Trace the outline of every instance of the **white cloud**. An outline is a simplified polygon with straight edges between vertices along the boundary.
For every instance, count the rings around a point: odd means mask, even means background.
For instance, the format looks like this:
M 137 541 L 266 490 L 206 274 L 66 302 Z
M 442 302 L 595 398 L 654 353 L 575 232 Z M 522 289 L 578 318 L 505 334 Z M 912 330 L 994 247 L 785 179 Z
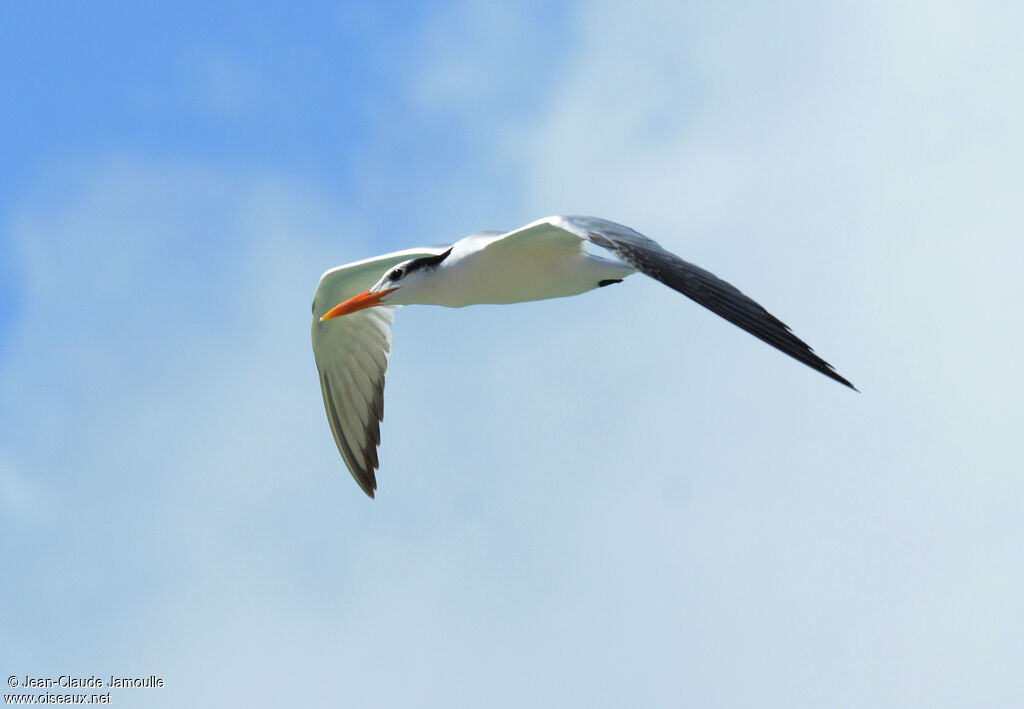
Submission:
M 510 119 L 517 115 L 517 104 L 524 96 L 515 94 L 515 89 L 535 78 L 533 70 L 543 63 L 544 41 L 551 30 L 538 23 L 551 16 L 551 9 L 531 3 L 494 2 L 490 3 L 456 2 L 433 13 L 423 28 L 417 66 L 410 76 L 409 93 L 424 111 L 459 120 L 472 116 L 479 117 L 485 110 L 504 111 Z
M 1004 89 L 1023 61 L 992 5 L 953 4 L 904 8 L 791 4 L 758 9 L 601 3 L 586 8 L 582 45 L 549 112 L 539 120 L 529 187 L 535 211 L 597 212 L 629 223 L 749 291 L 806 338 L 866 392 L 854 399 L 653 285 L 583 314 L 575 342 L 589 352 L 608 347 L 620 364 L 604 363 L 626 390 L 654 376 L 661 389 L 622 406 L 591 401 L 584 408 L 606 411 L 633 441 L 653 441 L 649 464 L 627 468 L 642 481 L 662 467 L 684 470 L 693 496 L 688 515 L 716 514 L 689 548 L 678 530 L 669 534 L 684 565 L 713 553 L 697 575 L 648 574 L 646 579 L 675 588 L 690 604 L 655 603 L 666 623 L 713 619 L 702 648 L 690 647 L 658 680 L 696 703 L 816 705 L 978 701 L 997 703 L 1024 695 L 1005 659 L 1021 649 L 1004 628 L 1024 625 L 1015 597 L 1024 587 L 1024 576 L 1008 572 L 1021 524 L 1001 499 L 1020 497 L 1012 423 L 1020 417 L 1016 356 L 1020 334 L 1006 329 L 995 303 L 1021 303 L 1011 266 L 1024 256 L 1015 235 L 1020 223 L 1006 191 L 1021 189 L 1014 169 L 1024 155 L 1016 131 L 1024 106 Z M 604 327 L 629 322 L 628 337 L 610 339 Z M 715 591 L 695 600 L 691 594 L 701 583 Z M 622 499 L 607 515 L 629 517 Z M 643 610 L 622 611 L 642 623 Z
M 308 306 L 316 278 L 327 266 L 380 249 L 364 215 L 342 212 L 308 183 L 210 166 L 115 161 L 42 181 L 38 196 L 12 223 L 26 306 L 0 373 L 2 458 L 32 476 L 33 504 L 51 510 L 33 532 L 5 519 L 5 558 L 33 584 L 3 590 L 5 667 L 166 675 L 170 687 L 129 701 L 176 706 L 200 691 L 209 704 L 465 705 L 815 706 L 1013 704 L 1024 694 L 1011 659 L 1021 656 L 1019 475 L 1015 474 L 1019 338 L 1004 322 L 1017 301 L 1013 165 L 1021 146 L 1010 129 L 1021 108 L 994 80 L 978 85 L 965 67 L 1022 64 L 1012 45 L 985 48 L 993 17 L 955 5 L 965 36 L 939 41 L 900 10 L 791 4 L 776 8 L 581 5 L 555 97 L 533 124 L 523 153 L 535 158 L 520 176 L 529 213 L 594 212 L 630 223 L 757 296 L 865 390 L 858 398 L 640 276 L 581 298 L 507 308 L 405 309 L 398 316 L 377 500 L 369 503 L 346 477 L 323 418 L 308 340 Z M 435 88 L 439 96 L 471 101 L 477 78 Z M 953 82 L 936 82 L 918 53 L 940 59 Z M 430 223 L 456 222 L 462 203 L 438 205 Z M 489 187 L 460 172 L 468 203 Z M 440 49 L 423 66 L 459 63 Z M 947 111 L 964 92 L 978 108 Z

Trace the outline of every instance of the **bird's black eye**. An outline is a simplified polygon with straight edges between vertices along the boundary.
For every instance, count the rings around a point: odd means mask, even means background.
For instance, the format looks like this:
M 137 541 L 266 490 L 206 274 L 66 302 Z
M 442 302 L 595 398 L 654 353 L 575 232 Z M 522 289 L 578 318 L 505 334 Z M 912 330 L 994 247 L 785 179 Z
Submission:
M 389 280 L 394 281 L 400 280 L 405 274 L 404 268 L 399 267 L 392 270 L 389 276 Z

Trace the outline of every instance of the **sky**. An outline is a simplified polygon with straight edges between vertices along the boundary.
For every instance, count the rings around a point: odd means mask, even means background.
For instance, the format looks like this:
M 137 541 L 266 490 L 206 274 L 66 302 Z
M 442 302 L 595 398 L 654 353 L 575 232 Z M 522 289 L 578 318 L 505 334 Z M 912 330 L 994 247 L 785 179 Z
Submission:
M 1011 2 L 498 2 L 416 3 L 5 3 L 0 11 L 0 547 L 0 668 L 7 676 L 162 677 L 164 688 L 112 689 L 111 704 L 138 707 L 214 706 L 1017 707 L 1024 704 L 1024 475 L 1021 471 L 1024 388 L 1020 378 L 1024 176 L 1023 9 Z M 375 500 L 366 499 L 343 466 L 324 415 L 309 339 L 309 305 L 320 273 L 335 265 L 402 248 L 449 242 L 480 229 L 512 228 L 549 214 L 591 214 L 626 223 L 754 296 L 861 389 L 857 395 L 797 363 L 642 275 L 575 299 L 455 310 L 410 306 L 397 316 Z

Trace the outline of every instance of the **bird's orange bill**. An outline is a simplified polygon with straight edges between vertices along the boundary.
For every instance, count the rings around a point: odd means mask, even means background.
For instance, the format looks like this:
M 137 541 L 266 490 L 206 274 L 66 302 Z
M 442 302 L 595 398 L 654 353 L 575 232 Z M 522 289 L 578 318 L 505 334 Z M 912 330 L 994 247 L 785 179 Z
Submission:
M 321 317 L 320 322 L 356 312 L 360 310 L 379 305 L 382 298 L 397 289 L 389 289 L 374 293 L 367 291 L 363 292 L 336 306 Z

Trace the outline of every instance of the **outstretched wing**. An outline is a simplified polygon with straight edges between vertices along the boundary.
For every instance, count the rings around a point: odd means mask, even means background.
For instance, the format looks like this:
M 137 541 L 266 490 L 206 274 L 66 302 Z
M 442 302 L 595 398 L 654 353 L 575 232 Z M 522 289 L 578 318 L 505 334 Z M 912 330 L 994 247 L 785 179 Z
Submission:
M 372 498 L 376 487 L 375 471 L 379 465 L 377 450 L 380 440 L 380 423 L 383 418 L 383 397 L 386 373 L 392 340 L 391 330 L 395 307 L 379 306 L 322 322 L 318 319 L 336 305 L 369 288 L 391 267 L 405 260 L 442 253 L 447 246 L 404 250 L 338 267 L 327 272 L 321 278 L 313 300 L 311 333 L 313 351 L 319 375 L 326 413 L 335 441 L 345 463 L 358 484 Z
M 622 261 L 683 294 L 772 346 L 830 378 L 856 390 L 850 382 L 840 375 L 824 360 L 815 354 L 807 344 L 793 334 L 789 327 L 766 311 L 763 307 L 731 285 L 705 270 L 682 259 L 661 247 L 658 243 L 627 227 L 604 219 L 581 216 L 550 217 L 546 220 L 553 225 L 610 251 Z

